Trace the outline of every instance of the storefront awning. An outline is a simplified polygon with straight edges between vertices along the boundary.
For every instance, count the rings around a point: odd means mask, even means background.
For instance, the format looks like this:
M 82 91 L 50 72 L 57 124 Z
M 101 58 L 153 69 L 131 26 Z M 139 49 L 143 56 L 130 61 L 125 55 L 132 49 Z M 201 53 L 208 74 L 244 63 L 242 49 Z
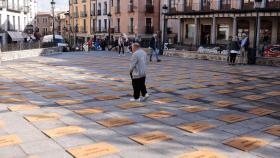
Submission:
M 22 32 L 19 32 L 7 31 L 13 42 L 14 41 L 24 41 L 24 36 L 23 38 Z

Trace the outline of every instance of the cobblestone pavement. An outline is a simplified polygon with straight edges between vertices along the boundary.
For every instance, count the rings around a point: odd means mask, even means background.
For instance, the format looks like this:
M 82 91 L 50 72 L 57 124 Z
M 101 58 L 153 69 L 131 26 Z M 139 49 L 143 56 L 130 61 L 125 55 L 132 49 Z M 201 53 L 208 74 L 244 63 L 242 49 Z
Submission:
M 75 157 L 82 158 L 86 157 L 123 158 L 199 158 L 280 158 L 280 152 L 280 72 L 279 68 L 256 66 L 229 66 L 224 63 L 184 59 L 169 57 L 163 57 L 163 63 L 149 63 L 147 85 L 151 96 L 148 101 L 141 103 L 128 103 L 132 93 L 131 83 L 128 73 L 129 57 L 119 57 L 115 54 L 106 52 L 100 53 L 70 53 L 48 57 L 41 57 L 25 59 L 3 63 L 0 67 L 0 158 L 66 158 Z

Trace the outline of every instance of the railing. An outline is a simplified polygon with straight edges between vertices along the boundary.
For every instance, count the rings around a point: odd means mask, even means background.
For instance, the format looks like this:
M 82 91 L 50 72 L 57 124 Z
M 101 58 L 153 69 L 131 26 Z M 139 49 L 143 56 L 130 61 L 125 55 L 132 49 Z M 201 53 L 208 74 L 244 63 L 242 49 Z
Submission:
M 145 33 L 148 34 L 153 34 L 154 33 L 153 26 L 146 26 L 145 29 Z
M 154 11 L 154 5 L 152 4 L 146 4 L 146 13 L 153 13 Z
M 101 10 L 99 10 L 101 9 L 97 10 L 97 15 L 100 16 L 101 14 Z
M 82 16 L 80 17 L 87 17 L 87 15 L 86 11 L 82 11 L 80 15 Z
M 54 43 L 42 43 L 39 41 L 35 41 L 33 42 L 25 42 L 15 43 L 11 43 L 4 45 L 2 45 L 1 50 L 3 52 L 15 51 L 24 50 L 34 49 L 45 48 L 55 47 L 58 45 Z
M 133 3 L 129 3 L 128 6 L 128 12 L 134 12 L 134 8 Z

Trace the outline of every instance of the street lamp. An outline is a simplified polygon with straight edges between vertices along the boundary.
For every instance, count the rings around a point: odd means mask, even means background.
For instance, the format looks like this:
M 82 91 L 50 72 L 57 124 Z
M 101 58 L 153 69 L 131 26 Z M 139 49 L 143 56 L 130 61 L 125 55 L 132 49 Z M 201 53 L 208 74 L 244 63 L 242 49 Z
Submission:
M 255 54 L 256 52 L 255 56 L 259 56 L 260 55 L 259 48 L 260 32 L 260 20 L 259 11 L 261 7 L 262 3 L 262 0 L 255 0 L 255 6 L 254 6 L 256 10 L 256 21 L 255 40 L 254 44 Z
M 54 25 L 55 21 L 55 13 L 54 15 L 55 4 L 54 0 L 52 0 L 51 3 L 52 12 L 53 16 L 53 42 L 55 42 L 55 33 L 54 28 L 55 30 L 55 23 Z
M 165 43 L 167 43 L 167 21 L 166 16 L 168 9 L 167 5 L 165 3 L 162 8 L 162 10 L 164 17 L 164 23 L 163 38 L 163 45 L 164 47 Z
M 109 12 L 107 16 L 108 16 L 109 22 L 109 31 L 108 29 L 109 39 L 108 41 L 110 46 L 111 42 L 110 39 L 111 41 L 111 20 L 112 14 Z

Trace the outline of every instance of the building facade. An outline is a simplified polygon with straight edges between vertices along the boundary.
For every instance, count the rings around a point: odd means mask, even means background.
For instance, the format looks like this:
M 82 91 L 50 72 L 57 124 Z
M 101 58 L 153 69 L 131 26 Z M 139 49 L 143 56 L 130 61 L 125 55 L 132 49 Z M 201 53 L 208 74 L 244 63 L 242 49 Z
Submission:
M 160 32 L 160 0 L 114 0 L 112 4 L 112 26 L 116 35 L 123 33 L 133 37 L 136 35 L 142 36 L 140 37 L 144 38 L 150 38 L 152 34 Z
M 0 3 L 0 22 L 1 26 L 0 30 L 0 41 L 1 45 L 4 45 L 8 43 L 12 43 L 22 41 L 27 37 L 26 33 L 31 34 L 33 33 L 33 29 L 35 16 L 37 13 L 37 0 L 16 0 L 18 1 L 10 0 L 1 0 Z
M 36 21 L 35 23 L 37 30 L 40 34 L 40 36 L 42 36 L 43 38 L 43 36 L 52 34 L 53 28 L 53 17 L 50 12 L 39 12 L 36 17 Z
M 112 12 L 111 11 L 111 0 L 96 0 L 96 30 L 95 30 L 98 35 L 102 35 L 106 34 L 107 35 L 109 27 L 109 20 L 108 13 Z
M 177 42 L 189 45 L 200 46 L 198 45 L 225 44 L 230 36 L 236 36 L 240 37 L 243 33 L 247 34 L 250 40 L 250 46 L 251 48 L 255 47 L 256 40 L 258 40 L 261 47 L 263 37 L 268 35 L 270 44 L 275 44 L 280 42 L 280 0 L 262 0 L 261 5 L 257 8 L 254 0 L 166 0 L 165 3 L 168 7 L 168 12 L 166 15 L 167 21 L 176 21 L 177 25 L 175 26 L 177 34 Z M 260 26 L 259 35 L 256 34 L 257 14 L 260 18 Z
M 72 44 L 81 43 L 88 39 L 88 38 L 92 38 L 94 33 L 95 33 L 96 27 L 96 0 L 69 0 L 69 5 L 70 25 L 70 34 L 72 41 L 69 42 Z

